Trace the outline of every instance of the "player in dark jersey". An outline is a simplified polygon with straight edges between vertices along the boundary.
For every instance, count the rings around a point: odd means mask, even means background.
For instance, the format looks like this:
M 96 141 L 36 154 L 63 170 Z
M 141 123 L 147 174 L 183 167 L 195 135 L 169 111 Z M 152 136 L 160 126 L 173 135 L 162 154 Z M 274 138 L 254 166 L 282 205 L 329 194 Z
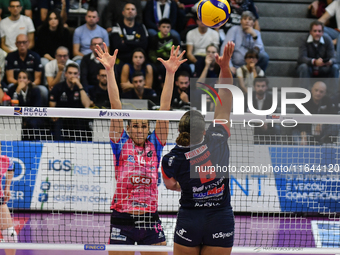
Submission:
M 111 119 L 110 132 L 111 146 L 113 151 L 115 164 L 115 176 L 117 183 L 116 191 L 111 206 L 112 211 L 110 233 L 110 244 L 139 244 L 150 245 L 154 244 L 165 245 L 165 237 L 157 211 L 158 201 L 158 190 L 157 186 L 158 176 L 158 168 L 163 148 L 167 140 L 169 120 L 157 120 L 155 129 L 149 136 L 149 122 L 146 120 L 129 120 L 125 132 L 122 119 Z M 181 60 L 185 52 L 179 53 L 179 47 L 175 50 L 173 45 L 170 58 L 166 61 L 159 58 L 158 59 L 164 66 L 166 70 L 166 76 L 160 102 L 160 110 L 169 110 L 172 96 L 175 73 L 180 65 L 187 60 Z M 113 69 L 118 51 L 117 49 L 112 57 L 108 52 L 107 47 L 104 42 L 104 51 L 97 45 L 98 60 L 102 63 L 105 68 L 107 73 L 108 89 L 109 96 L 112 109 L 122 109 L 122 105 L 119 97 L 119 92 Z M 109 252 L 109 254 L 134 254 L 134 252 Z M 168 254 L 159 252 L 158 254 Z
M 205 132 L 205 118 L 197 111 L 189 111 L 184 114 L 179 123 L 179 135 L 176 141 L 177 145 L 168 154 L 163 157 L 162 166 L 163 179 L 167 189 L 181 191 L 180 208 L 178 214 L 174 237 L 174 255 L 192 254 L 203 255 L 229 255 L 233 246 L 234 232 L 234 218 L 230 201 L 230 194 L 228 174 L 218 174 L 212 171 L 202 171 L 210 166 L 229 166 L 229 150 L 227 142 L 229 135 L 229 122 L 224 121 L 229 120 L 232 100 L 232 95 L 229 90 L 219 88 L 219 94 L 222 104 L 217 100 L 214 117 L 215 120 L 220 119 L 224 120 L 216 125 L 211 124 Z M 234 43 L 228 42 L 224 49 L 223 56 L 215 56 L 216 62 L 220 67 L 220 83 L 227 84 L 232 84 L 232 75 L 228 65 L 234 49 Z M 190 125 L 195 128 L 190 129 Z
M 17 242 L 17 234 L 14 228 L 13 222 L 11 216 L 7 203 L 10 198 L 10 188 L 14 172 L 13 162 L 8 157 L 4 155 L 0 155 L 0 223 L 1 233 L 3 237 L 3 242 Z M 16 251 L 14 248 L 5 250 L 6 255 L 15 255 Z M 6 180 L 4 188 L 1 184 L 1 180 L 6 173 Z M 1 154 L 1 147 L 0 152 Z

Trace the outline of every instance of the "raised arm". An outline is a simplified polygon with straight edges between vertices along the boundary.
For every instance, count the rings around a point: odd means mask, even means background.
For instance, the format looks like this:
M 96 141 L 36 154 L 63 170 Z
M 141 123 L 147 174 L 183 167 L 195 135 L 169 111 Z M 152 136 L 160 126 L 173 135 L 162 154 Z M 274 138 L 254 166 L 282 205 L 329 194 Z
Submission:
M 116 60 L 117 55 L 119 51 L 116 49 L 112 57 L 108 51 L 108 47 L 104 41 L 104 52 L 98 44 L 96 47 L 96 52 L 98 55 L 97 59 L 100 61 L 105 68 L 107 73 L 107 77 L 108 91 L 111 107 L 111 109 L 122 109 L 122 105 L 119 96 L 119 91 L 114 72 L 114 67 Z M 118 142 L 120 138 L 123 131 L 123 119 L 112 119 L 110 127 L 110 138 L 114 142 Z
M 14 175 L 14 171 L 7 171 L 6 176 L 6 181 L 4 189 L 4 199 L 6 203 L 11 197 L 10 187 L 11 185 L 12 179 Z
M 224 84 L 233 84 L 233 77 L 229 66 L 230 60 L 234 50 L 235 44 L 229 41 L 225 46 L 223 50 L 223 55 L 218 57 L 217 53 L 215 57 L 216 59 L 216 63 L 220 66 L 220 70 L 219 83 Z M 230 127 L 230 122 L 229 122 L 232 103 L 232 94 L 229 89 L 224 89 L 220 88 L 218 95 L 220 96 L 222 105 L 219 100 L 216 101 L 216 105 L 215 110 L 214 119 L 224 119 L 228 120 L 228 127 Z
M 175 46 L 172 46 L 170 57 L 167 61 L 160 58 L 157 59 L 163 64 L 166 70 L 166 73 L 164 85 L 161 96 L 160 103 L 160 110 L 170 110 L 171 101 L 173 92 L 174 80 L 175 73 L 181 64 L 188 60 L 187 59 L 181 60 L 186 51 L 184 51 L 178 56 L 180 47 L 179 45 L 175 51 Z M 167 139 L 169 120 L 157 120 L 155 131 L 162 144 L 165 144 Z

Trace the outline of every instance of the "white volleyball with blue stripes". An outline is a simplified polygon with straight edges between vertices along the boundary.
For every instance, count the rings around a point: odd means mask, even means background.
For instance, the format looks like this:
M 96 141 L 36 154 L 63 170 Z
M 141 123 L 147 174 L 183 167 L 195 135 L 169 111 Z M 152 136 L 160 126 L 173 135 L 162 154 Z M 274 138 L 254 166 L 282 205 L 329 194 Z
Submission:
M 230 17 L 230 13 L 231 11 L 230 6 L 227 0 L 201 0 L 198 5 L 197 8 L 197 15 L 199 20 L 205 25 L 212 28 L 217 28 L 225 24 L 229 18 Z

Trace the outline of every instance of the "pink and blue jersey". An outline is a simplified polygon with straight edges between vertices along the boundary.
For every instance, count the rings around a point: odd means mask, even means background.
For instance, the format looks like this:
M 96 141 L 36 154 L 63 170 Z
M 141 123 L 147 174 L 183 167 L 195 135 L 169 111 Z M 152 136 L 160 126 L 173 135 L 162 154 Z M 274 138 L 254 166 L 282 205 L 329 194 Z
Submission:
M 6 155 L 0 155 L 0 197 L 2 198 L 4 196 L 3 189 L 1 185 L 1 181 L 2 177 L 6 174 L 7 170 L 9 171 L 13 171 L 14 170 L 13 163 Z
M 115 194 L 112 201 L 111 208 L 119 212 L 130 212 L 137 211 L 154 213 L 157 209 L 158 201 L 158 190 L 157 186 L 158 178 L 158 169 L 161 156 L 164 145 L 160 141 L 154 131 L 149 135 L 143 147 L 136 146 L 132 140 L 124 130 L 119 141 L 115 143 L 111 140 L 111 146 L 114 154 L 115 176 L 117 183 Z

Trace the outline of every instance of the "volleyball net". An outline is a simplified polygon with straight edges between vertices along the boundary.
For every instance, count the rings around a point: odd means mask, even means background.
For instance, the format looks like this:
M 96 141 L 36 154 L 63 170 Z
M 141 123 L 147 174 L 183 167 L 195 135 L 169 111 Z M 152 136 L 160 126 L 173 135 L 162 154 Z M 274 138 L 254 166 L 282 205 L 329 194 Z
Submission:
M 165 189 L 159 168 L 156 188 L 158 196 L 152 191 L 149 173 L 139 173 L 126 180 L 126 185 L 145 185 L 137 192 L 142 196 L 149 196 L 150 204 L 127 200 L 128 194 L 118 194 L 123 188 L 116 184 L 117 173 L 109 132 L 111 119 L 124 119 L 125 130 L 129 120 L 138 119 L 148 120 L 151 133 L 155 128 L 157 120 L 169 120 L 169 134 L 163 151 L 147 154 L 130 145 L 128 155 L 120 155 L 133 164 L 146 165 L 151 161 L 149 170 L 141 167 L 139 171 L 158 171 L 153 163 L 173 148 L 178 134 L 178 122 L 184 111 L 148 111 L 89 109 L 35 108 L 29 107 L 1 107 L 0 123 L 1 154 L 9 157 L 14 163 L 14 176 L 11 187 L 11 197 L 7 205 L 12 213 L 15 229 L 18 234 L 18 243 L 0 243 L 0 248 L 26 248 L 32 245 L 36 248 L 53 249 L 78 249 L 91 248 L 101 249 L 142 250 L 147 248 L 127 246 L 107 245 L 110 231 L 110 206 L 114 195 L 125 199 L 126 210 L 150 212 L 153 205 L 158 210 L 167 242 L 167 247 L 152 247 L 147 250 L 172 250 L 174 230 L 179 203 L 180 193 Z M 234 124 L 231 128 L 231 136 L 228 143 L 230 148 L 230 163 L 228 167 L 232 204 L 235 215 L 235 251 L 271 253 L 275 252 L 286 253 L 335 254 L 340 245 L 340 148 L 339 131 L 340 115 L 315 115 L 311 118 L 303 115 L 280 115 L 274 114 L 263 116 L 245 114 L 232 116 Z M 138 215 L 136 219 L 146 225 L 152 219 Z M 301 137 L 301 127 L 311 130 L 306 136 Z M 208 126 L 214 119 L 209 111 L 206 116 Z M 39 129 L 30 127 L 39 124 Z M 5 182 L 5 175 L 2 179 L 2 187 Z M 219 192 L 213 189 L 208 192 Z M 116 238 L 121 238 L 117 232 Z

